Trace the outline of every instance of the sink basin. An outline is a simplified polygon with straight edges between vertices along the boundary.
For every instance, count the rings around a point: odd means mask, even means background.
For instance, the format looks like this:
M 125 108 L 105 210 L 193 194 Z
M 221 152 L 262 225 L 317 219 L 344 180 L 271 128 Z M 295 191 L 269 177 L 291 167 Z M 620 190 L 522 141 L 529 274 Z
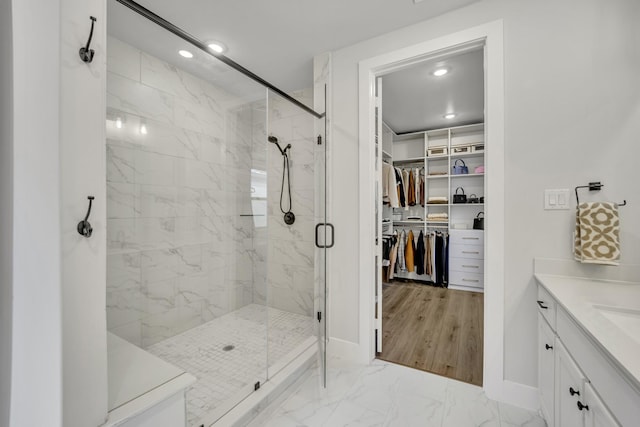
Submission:
M 593 305 L 596 310 L 608 320 L 618 327 L 623 332 L 637 342 L 640 343 L 640 310 L 636 309 L 615 306 Z

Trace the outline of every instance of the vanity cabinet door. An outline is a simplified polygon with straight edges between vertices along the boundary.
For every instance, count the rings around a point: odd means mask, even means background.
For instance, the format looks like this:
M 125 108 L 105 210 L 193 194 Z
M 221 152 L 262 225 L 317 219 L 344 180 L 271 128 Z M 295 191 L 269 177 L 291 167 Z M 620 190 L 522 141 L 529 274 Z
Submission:
M 542 315 L 538 312 L 538 379 L 541 407 L 544 417 L 547 422 L 548 427 L 554 427 L 554 392 L 555 390 L 554 377 L 555 372 L 554 367 L 555 359 L 554 354 L 555 340 L 555 336 L 553 332 Z
M 582 427 L 584 424 L 584 416 L 585 410 L 581 410 L 578 405 L 584 405 L 584 393 L 585 377 L 575 363 L 560 341 L 556 340 L 555 352 L 556 360 L 555 358 L 556 374 L 555 425 L 563 427 Z
M 615 419 L 598 395 L 596 393 L 591 384 L 587 383 L 584 388 L 584 405 L 583 409 L 585 420 L 585 427 L 620 427 L 620 424 Z

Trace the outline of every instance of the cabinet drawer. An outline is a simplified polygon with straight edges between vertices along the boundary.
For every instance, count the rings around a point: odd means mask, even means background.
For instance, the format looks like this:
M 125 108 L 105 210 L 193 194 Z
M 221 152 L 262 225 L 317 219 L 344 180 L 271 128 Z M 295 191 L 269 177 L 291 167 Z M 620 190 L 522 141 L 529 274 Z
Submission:
M 470 245 L 454 244 L 450 244 L 449 254 L 451 258 L 465 258 L 480 259 L 484 259 L 484 247 L 481 245 Z
M 546 421 L 548 427 L 554 427 L 555 413 L 555 357 L 554 353 L 556 346 L 554 333 L 540 313 L 538 313 L 538 389 L 540 397 L 541 410 Z
M 449 267 L 450 271 L 457 271 L 467 273 L 471 273 L 484 274 L 484 259 L 462 258 L 457 258 L 451 257 L 449 260 Z
M 449 280 L 450 284 L 454 285 L 458 285 L 470 287 L 483 288 L 483 274 L 461 272 L 457 271 L 449 271 Z
M 540 285 L 538 285 L 537 306 L 539 311 L 545 318 L 551 327 L 555 331 L 556 329 L 556 305 L 555 301 L 546 290 Z
M 484 230 L 461 230 L 451 229 L 449 232 L 451 245 L 457 244 L 470 245 L 484 245 Z

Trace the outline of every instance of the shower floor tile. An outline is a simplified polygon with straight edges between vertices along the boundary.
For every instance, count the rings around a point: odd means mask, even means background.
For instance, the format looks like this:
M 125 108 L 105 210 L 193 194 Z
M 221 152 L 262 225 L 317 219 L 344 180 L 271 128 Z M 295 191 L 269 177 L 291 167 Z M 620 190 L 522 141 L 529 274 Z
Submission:
M 315 332 L 313 318 L 256 304 L 250 304 L 239 309 L 168 339 L 149 346 L 147 351 L 183 369 L 196 377 L 198 381 L 187 391 L 187 413 L 189 425 L 195 425 L 201 419 L 222 406 L 230 404 L 252 391 L 254 382 L 265 380 L 267 363 L 271 368 L 280 361 Z M 269 333 L 267 350 L 267 315 Z

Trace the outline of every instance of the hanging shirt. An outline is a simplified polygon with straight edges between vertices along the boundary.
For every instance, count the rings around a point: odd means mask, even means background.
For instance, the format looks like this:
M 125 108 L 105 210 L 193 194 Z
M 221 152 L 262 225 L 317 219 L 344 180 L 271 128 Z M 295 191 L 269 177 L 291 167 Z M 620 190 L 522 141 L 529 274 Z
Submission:
M 409 179 L 409 175 L 408 171 L 405 169 L 401 171 L 401 173 L 403 182 L 404 198 L 405 202 L 404 206 L 407 211 L 408 209 L 408 199 L 409 191 L 408 193 Z
M 406 203 L 405 193 L 404 188 L 404 182 L 402 176 L 402 174 L 399 168 L 394 168 L 396 180 L 396 185 L 399 203 L 399 206 L 405 207 Z
M 408 272 L 413 272 L 415 268 L 414 259 L 414 254 L 415 250 L 414 245 L 414 236 L 412 231 L 410 230 L 407 236 L 407 239 L 405 251 L 405 256 L 406 268 Z
M 382 168 L 383 172 L 383 202 L 388 202 L 391 207 L 394 208 L 400 207 L 398 193 L 398 183 L 393 166 L 383 162 Z
M 407 202 L 409 206 L 415 206 L 416 202 L 415 193 L 416 184 L 415 183 L 415 177 L 412 170 L 407 171 L 402 171 L 404 172 L 402 173 L 407 172 L 409 185 L 408 184 L 407 197 Z
M 399 238 L 397 255 L 398 257 L 397 264 L 398 262 L 398 271 L 406 271 L 405 258 L 406 235 L 405 231 L 403 229 L 400 233 Z

